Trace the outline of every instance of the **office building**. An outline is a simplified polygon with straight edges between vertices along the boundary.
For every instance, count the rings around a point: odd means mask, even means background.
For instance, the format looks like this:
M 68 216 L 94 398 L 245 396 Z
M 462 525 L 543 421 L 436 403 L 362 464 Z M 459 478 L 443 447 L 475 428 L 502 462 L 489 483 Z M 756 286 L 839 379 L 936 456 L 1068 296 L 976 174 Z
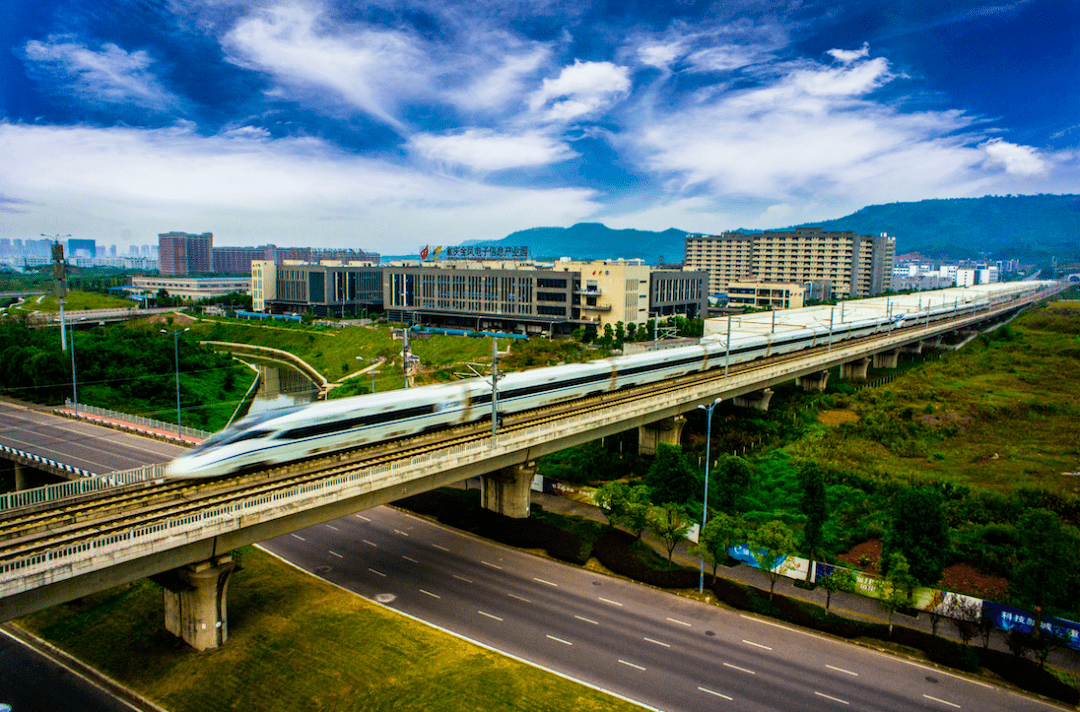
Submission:
M 803 307 L 806 296 L 806 285 L 795 283 L 765 282 L 757 281 L 739 281 L 729 283 L 727 287 L 728 305 L 734 307 L 741 307 L 775 309 L 794 309 Z
M 705 318 L 707 309 L 707 289 L 708 273 L 703 271 L 685 271 L 675 268 L 651 269 L 649 295 L 649 317 L 657 315 L 664 316 L 680 315 L 689 318 Z
M 577 290 L 578 318 L 583 321 L 596 323 L 601 330 L 608 324 L 614 328 L 620 321 L 625 325 L 630 323 L 643 324 L 649 319 L 649 307 L 650 267 L 639 260 L 613 260 L 579 261 L 563 260 L 553 266 L 555 271 L 579 274 L 580 284 Z
M 171 297 L 177 297 L 188 300 L 197 300 L 236 292 L 246 294 L 251 291 L 251 280 L 247 278 L 195 277 L 189 278 L 163 275 L 159 277 L 131 276 L 131 286 L 137 291 L 152 296 L 163 290 Z
M 176 276 L 193 275 L 199 273 L 210 273 L 214 271 L 213 254 L 213 233 L 192 234 L 181 232 L 159 233 L 159 269 L 162 276 Z M 145 255 L 150 251 L 144 247 Z
M 249 281 L 254 310 L 278 313 L 306 313 L 309 309 L 319 316 L 340 316 L 361 314 L 373 309 L 381 309 L 383 302 L 383 274 L 381 268 L 368 265 L 355 264 L 345 265 L 328 261 L 321 264 L 309 264 L 289 260 L 280 266 L 269 260 L 256 260 L 251 263 L 251 276 Z
M 858 235 L 853 232 L 827 232 L 819 228 L 798 228 L 790 232 L 770 231 L 749 234 L 726 232 L 721 235 L 690 235 L 686 236 L 684 267 L 689 270 L 703 270 L 709 273 L 709 294 L 724 292 L 732 281 L 750 281 L 804 283 L 823 280 L 829 281 L 836 296 L 843 298 L 871 296 L 889 290 L 891 284 L 895 239 L 884 235 L 878 236 Z

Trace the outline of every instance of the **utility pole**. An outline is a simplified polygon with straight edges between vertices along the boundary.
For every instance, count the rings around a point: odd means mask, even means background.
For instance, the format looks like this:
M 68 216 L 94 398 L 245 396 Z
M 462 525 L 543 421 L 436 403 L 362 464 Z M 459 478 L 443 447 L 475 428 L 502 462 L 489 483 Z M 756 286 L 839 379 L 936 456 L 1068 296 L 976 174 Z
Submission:
M 498 441 L 498 432 L 497 428 L 498 424 L 498 398 L 497 389 L 498 381 L 500 377 L 498 373 L 498 362 L 497 339 L 493 337 L 492 344 L 492 369 L 491 367 L 492 389 L 492 448 L 497 447 Z
M 64 307 L 67 290 L 66 279 L 66 268 L 63 245 L 60 243 L 60 239 L 70 237 L 70 235 L 52 235 L 40 234 L 44 237 L 52 237 L 54 241 L 51 250 L 53 263 L 54 283 L 54 290 L 59 300 L 60 308 L 61 345 L 63 351 L 67 351 Z

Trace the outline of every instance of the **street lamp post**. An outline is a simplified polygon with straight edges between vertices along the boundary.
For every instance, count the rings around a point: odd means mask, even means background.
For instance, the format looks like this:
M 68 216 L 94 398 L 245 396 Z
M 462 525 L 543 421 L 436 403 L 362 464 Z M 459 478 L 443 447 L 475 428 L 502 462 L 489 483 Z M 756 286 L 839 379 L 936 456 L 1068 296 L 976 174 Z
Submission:
M 701 558 L 700 566 L 699 589 L 699 593 L 703 593 L 704 573 L 704 561 L 701 540 L 705 526 L 707 522 L 709 478 L 711 461 L 711 454 L 710 450 L 711 440 L 711 422 L 714 408 L 722 401 L 722 398 L 716 398 L 712 403 L 707 406 L 699 405 L 698 408 L 706 411 L 707 415 L 707 430 L 705 476 L 702 522 L 699 532 L 699 550 Z
M 180 389 L 178 363 L 178 339 L 181 334 L 190 331 L 190 327 L 183 330 L 170 332 L 163 329 L 159 331 L 166 334 L 171 333 L 174 337 L 174 357 L 175 369 L 176 391 L 177 416 L 178 424 L 178 436 L 182 437 L 181 405 L 180 396 Z

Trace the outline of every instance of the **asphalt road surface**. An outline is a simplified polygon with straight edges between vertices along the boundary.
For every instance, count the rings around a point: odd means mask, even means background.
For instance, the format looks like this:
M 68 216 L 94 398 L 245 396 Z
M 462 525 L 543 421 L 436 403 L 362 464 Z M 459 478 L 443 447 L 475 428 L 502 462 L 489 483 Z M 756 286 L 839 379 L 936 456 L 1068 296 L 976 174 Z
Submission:
M 298 566 L 368 598 L 504 652 L 655 708 L 671 711 L 724 709 L 797 711 L 874 710 L 972 710 L 977 712 L 1043 710 L 1050 707 L 1037 700 L 844 642 L 837 641 L 520 552 L 454 531 L 390 508 L 381 507 L 265 542 L 263 547 Z
M 0 443 L 98 474 L 169 461 L 187 449 L 182 447 L 116 430 L 53 415 L 6 402 L 0 402 Z

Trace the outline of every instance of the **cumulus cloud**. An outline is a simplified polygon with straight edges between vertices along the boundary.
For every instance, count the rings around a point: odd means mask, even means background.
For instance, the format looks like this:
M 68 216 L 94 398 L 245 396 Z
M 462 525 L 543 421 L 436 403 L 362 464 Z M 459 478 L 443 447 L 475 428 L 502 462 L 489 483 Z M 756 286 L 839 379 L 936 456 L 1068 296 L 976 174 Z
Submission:
M 584 62 L 576 60 L 572 66 L 564 67 L 557 78 L 544 80 L 541 88 L 530 97 L 530 105 L 533 111 L 539 111 L 552 102 L 544 115 L 550 121 L 567 121 L 595 112 L 608 104 L 620 95 L 629 92 L 631 85 L 628 68 L 609 62 Z
M 429 160 L 463 166 L 482 171 L 492 171 L 510 168 L 544 165 L 568 159 L 577 155 L 563 142 L 537 132 L 531 132 L 513 135 L 482 129 L 470 129 L 447 135 L 421 134 L 411 137 L 409 141 L 410 150 Z
M 1010 143 L 996 137 L 980 145 L 981 149 L 986 153 L 988 162 L 991 166 L 1003 168 L 1009 175 L 1020 177 L 1026 177 L 1045 173 L 1046 165 L 1034 148 Z
M 828 54 L 841 63 L 846 64 L 865 58 L 869 56 L 869 44 L 865 42 L 860 50 L 850 50 L 834 49 L 828 50 Z
M 660 69 L 669 69 L 672 63 L 683 54 L 682 42 L 675 41 L 665 43 L 647 44 L 638 48 L 637 53 L 638 60 L 643 64 Z
M 73 96 L 83 102 L 94 105 L 129 105 L 154 110 L 164 110 L 177 104 L 177 97 L 162 87 L 157 77 L 150 69 L 154 61 L 146 51 L 129 52 L 112 43 L 105 43 L 98 51 L 71 39 L 52 36 L 45 42 L 34 40 L 27 42 L 22 54 L 30 75 L 40 83 L 47 85 L 50 93 Z
M 442 176 L 381 160 L 350 155 L 315 138 L 270 139 L 257 133 L 235 132 L 206 138 L 185 126 L 151 130 L 126 128 L 52 127 L 0 123 L 0 184 L 5 186 L 7 200 L 27 206 L 23 214 L 6 219 L 10 230 L 37 233 L 46 215 L 63 223 L 69 232 L 92 231 L 103 221 L 129 225 L 137 235 L 152 236 L 174 225 L 205 226 L 228 244 L 296 243 L 298 234 L 313 243 L 359 245 L 396 255 L 411 250 L 410 235 L 416 235 L 417 245 L 437 235 L 448 244 L 478 237 L 497 239 L 513 231 L 541 224 L 568 224 L 588 218 L 598 208 L 593 190 L 574 188 L 517 188 Z

